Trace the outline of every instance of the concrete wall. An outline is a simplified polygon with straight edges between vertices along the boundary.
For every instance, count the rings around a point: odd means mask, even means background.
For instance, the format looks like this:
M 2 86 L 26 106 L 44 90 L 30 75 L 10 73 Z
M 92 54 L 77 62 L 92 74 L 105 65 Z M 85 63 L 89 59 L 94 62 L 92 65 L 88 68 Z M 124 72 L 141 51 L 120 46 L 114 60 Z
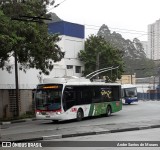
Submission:
M 14 116 L 16 113 L 16 111 L 14 111 L 16 106 L 15 95 L 15 90 L 0 90 L 0 119 L 10 118 L 14 117 Z M 19 92 L 21 93 L 19 94 L 20 96 L 19 106 L 20 110 L 20 115 L 25 114 L 27 112 L 32 112 L 33 110 L 33 103 L 32 90 L 28 90 L 29 89 L 25 90 L 21 90 Z
M 21 109 L 20 113 L 21 115 L 24 114 L 29 111 L 31 112 L 33 107 L 32 105 L 33 103 L 32 94 L 32 90 L 20 90 L 20 95 Z
M 120 80 L 115 81 L 121 84 L 135 84 L 136 82 L 136 75 L 135 74 L 133 75 L 122 75 Z
M 9 91 L 7 90 L 0 90 L 0 118 L 2 118 L 11 117 L 12 115 L 9 110 L 10 106 L 9 99 Z

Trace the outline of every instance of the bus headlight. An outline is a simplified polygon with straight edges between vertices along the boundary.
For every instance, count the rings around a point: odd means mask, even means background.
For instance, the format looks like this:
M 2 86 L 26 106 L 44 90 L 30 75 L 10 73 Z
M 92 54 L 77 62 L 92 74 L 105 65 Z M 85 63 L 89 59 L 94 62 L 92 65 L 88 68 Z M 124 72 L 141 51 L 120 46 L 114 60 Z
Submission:
M 60 115 L 61 113 L 60 112 L 56 112 L 56 114 Z
M 39 112 L 36 113 L 37 115 L 41 115 L 41 113 Z

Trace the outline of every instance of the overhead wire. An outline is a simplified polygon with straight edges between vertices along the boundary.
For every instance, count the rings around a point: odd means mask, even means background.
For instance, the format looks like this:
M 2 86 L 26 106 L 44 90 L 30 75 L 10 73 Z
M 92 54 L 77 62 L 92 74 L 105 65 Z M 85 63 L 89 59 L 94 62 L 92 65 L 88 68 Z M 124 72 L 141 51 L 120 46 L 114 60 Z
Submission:
M 117 32 L 122 33 L 133 34 L 137 34 L 140 36 L 136 37 L 134 38 L 138 38 L 144 36 L 150 35 L 151 34 L 144 31 L 140 31 L 136 30 L 126 29 L 119 28 L 107 27 L 110 29 L 114 29 L 116 33 Z M 101 26 L 94 25 L 84 24 L 86 26 L 90 26 L 94 28 L 92 28 L 88 27 L 86 27 L 86 29 L 97 30 L 98 31 L 99 30 Z M 55 5 L 50 9 L 47 11 L 49 12 L 53 9 L 57 7 L 61 4 L 65 2 L 67 0 L 63 0 L 63 1 Z M 158 34 L 151 33 L 152 36 L 158 36 Z M 93 27 L 95 27 L 97 28 L 95 28 Z
M 65 2 L 67 0 L 63 0 L 63 1 L 55 5 L 53 5 L 53 7 L 48 10 L 48 12 L 52 12 L 50 11 L 57 7 L 61 4 Z
M 149 34 L 148 33 L 144 31 L 133 30 L 125 29 L 118 28 L 108 27 L 110 29 L 116 29 L 115 33 L 116 32 L 122 33 L 135 34 L 139 34 L 140 36 L 139 37 L 145 36 Z M 101 26 L 92 25 L 84 24 L 86 26 L 90 26 L 85 28 L 87 29 L 94 30 L 96 30 L 98 31 L 99 30 Z
M 123 33 L 134 34 L 138 34 L 139 36 L 135 38 L 139 38 L 140 37 L 149 35 L 154 36 L 160 36 L 160 34 L 152 33 L 148 33 L 144 31 L 133 30 L 127 29 L 118 28 L 108 27 L 110 29 L 116 29 L 115 32 Z M 101 26 L 93 25 L 83 24 L 86 26 L 90 26 L 85 28 L 87 29 L 94 30 L 96 30 L 98 31 L 99 30 Z
M 109 27 L 107 28 L 114 29 L 122 30 L 129 31 L 138 32 L 143 33 L 147 33 L 145 31 L 141 31 L 135 30 L 126 29 L 118 28 Z M 83 25 L 87 26 L 100 27 L 102 26 L 93 25 L 85 24 Z
M 148 36 L 146 35 L 150 36 L 149 35 L 153 36 L 157 37 L 155 36 L 160 36 L 160 34 L 158 33 L 148 33 L 144 31 L 139 31 L 135 30 L 123 29 L 117 28 L 107 27 L 110 29 L 119 29 L 114 32 L 118 32 L 123 33 L 133 34 L 137 34 L 141 35 L 135 38 L 138 38 L 144 36 Z M 88 27 L 85 29 L 98 30 L 100 29 L 92 28 L 88 28 Z M 125 32 L 120 30 L 127 30 Z M 95 25 L 86 25 L 89 26 L 93 26 Z M 100 28 L 102 26 L 95 26 L 98 27 Z M 136 31 L 134 32 L 133 33 L 132 31 Z M 130 31 L 132 32 L 128 32 L 129 31 Z M 139 33 L 138 34 L 138 32 L 139 32 Z

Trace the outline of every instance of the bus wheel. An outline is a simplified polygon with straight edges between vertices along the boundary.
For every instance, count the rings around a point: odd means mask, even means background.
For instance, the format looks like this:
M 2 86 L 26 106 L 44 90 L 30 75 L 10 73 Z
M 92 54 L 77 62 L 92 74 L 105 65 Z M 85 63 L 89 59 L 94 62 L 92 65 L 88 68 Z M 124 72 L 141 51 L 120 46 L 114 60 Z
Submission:
M 77 121 L 81 121 L 83 118 L 83 110 L 82 109 L 78 109 L 77 114 Z
M 107 117 L 111 116 L 112 110 L 111 111 L 111 106 L 107 106 L 106 115 Z

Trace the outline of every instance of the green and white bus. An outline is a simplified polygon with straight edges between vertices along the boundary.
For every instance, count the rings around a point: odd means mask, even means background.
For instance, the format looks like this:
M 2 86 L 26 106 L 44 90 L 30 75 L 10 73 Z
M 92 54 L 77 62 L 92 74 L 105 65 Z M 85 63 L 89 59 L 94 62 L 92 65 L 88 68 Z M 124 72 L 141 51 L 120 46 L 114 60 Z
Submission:
M 121 85 L 116 83 L 91 82 L 89 79 L 81 78 L 54 78 L 50 79 L 45 79 L 43 84 L 39 84 L 37 87 L 35 95 L 36 109 L 36 118 L 39 119 L 46 119 L 56 121 L 73 119 L 77 119 L 79 121 L 86 117 L 92 116 L 96 116 L 104 114 L 107 116 L 110 116 L 112 112 L 113 113 L 120 111 L 122 109 L 121 92 Z

